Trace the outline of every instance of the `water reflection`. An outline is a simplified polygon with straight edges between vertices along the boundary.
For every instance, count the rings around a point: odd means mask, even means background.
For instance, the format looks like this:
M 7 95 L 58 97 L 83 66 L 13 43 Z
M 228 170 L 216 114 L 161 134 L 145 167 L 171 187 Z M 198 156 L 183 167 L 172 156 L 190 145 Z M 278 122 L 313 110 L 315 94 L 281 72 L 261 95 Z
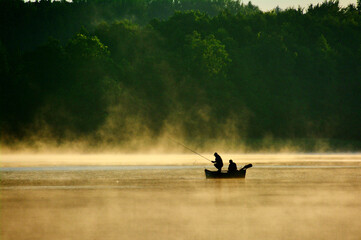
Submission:
M 136 239 L 278 239 L 358 239 L 361 234 L 359 222 L 361 214 L 361 206 L 358 201 L 361 197 L 361 161 L 331 160 L 328 156 L 319 162 L 309 159 L 305 161 L 275 161 L 270 164 L 266 160 L 260 161 L 247 171 L 246 179 L 205 179 L 203 166 L 63 166 L 17 169 L 1 168 L 0 189 L 1 212 L 0 217 L 0 239 Z

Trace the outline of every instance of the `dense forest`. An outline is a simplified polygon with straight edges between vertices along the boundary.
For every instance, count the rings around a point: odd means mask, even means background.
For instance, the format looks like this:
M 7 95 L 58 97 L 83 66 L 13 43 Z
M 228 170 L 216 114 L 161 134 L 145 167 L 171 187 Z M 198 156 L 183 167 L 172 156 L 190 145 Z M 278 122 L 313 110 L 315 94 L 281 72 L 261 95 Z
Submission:
M 338 1 L 328 1 L 302 9 L 281 9 L 277 7 L 273 11 L 263 12 L 251 3 L 229 0 L 112 0 L 43 1 L 25 2 L 18 0 L 0 0 L 0 125 L 2 146 L 8 146 L 37 139 L 62 144 L 69 141 L 86 141 L 89 146 L 132 146 L 135 150 L 140 142 L 152 144 L 169 135 L 199 149 L 207 149 L 207 143 L 225 143 L 231 150 L 256 151 L 267 146 L 277 150 L 285 144 L 299 144 L 298 151 L 318 151 L 316 142 L 320 140 L 328 144 L 327 151 L 361 150 L 361 2 L 341 8 Z

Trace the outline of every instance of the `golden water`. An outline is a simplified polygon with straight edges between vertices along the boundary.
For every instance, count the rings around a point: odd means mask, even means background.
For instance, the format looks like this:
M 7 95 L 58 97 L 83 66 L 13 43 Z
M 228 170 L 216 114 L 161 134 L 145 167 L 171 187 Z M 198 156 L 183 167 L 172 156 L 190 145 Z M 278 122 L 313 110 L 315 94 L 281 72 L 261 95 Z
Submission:
M 195 155 L 1 155 L 0 214 L 0 239 L 125 239 L 276 239 L 361 239 L 361 155 L 354 154 L 268 155 L 246 155 L 222 154 L 224 160 L 232 158 L 240 165 L 253 162 L 254 167 L 248 170 L 246 179 L 206 180 L 204 174 L 204 167 L 212 168 L 211 164 Z

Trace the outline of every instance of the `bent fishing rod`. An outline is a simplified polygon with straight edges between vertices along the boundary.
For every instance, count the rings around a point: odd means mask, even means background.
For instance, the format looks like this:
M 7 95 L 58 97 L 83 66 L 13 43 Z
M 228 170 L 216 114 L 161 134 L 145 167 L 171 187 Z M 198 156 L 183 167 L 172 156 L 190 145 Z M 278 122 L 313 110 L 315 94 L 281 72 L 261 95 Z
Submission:
M 167 138 L 169 139 L 175 143 L 176 143 L 182 146 L 192 152 L 200 156 L 210 162 L 211 162 L 213 161 L 209 159 L 193 150 L 181 143 L 169 137 Z

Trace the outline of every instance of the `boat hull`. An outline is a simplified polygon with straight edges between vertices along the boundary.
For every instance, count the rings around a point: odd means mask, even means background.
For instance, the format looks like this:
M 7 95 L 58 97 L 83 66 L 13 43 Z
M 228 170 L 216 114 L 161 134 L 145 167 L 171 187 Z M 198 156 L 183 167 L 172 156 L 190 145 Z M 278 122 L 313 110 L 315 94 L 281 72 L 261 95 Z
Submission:
M 246 170 L 241 169 L 233 173 L 224 172 L 212 171 L 205 169 L 205 172 L 206 178 L 245 178 L 246 174 Z

